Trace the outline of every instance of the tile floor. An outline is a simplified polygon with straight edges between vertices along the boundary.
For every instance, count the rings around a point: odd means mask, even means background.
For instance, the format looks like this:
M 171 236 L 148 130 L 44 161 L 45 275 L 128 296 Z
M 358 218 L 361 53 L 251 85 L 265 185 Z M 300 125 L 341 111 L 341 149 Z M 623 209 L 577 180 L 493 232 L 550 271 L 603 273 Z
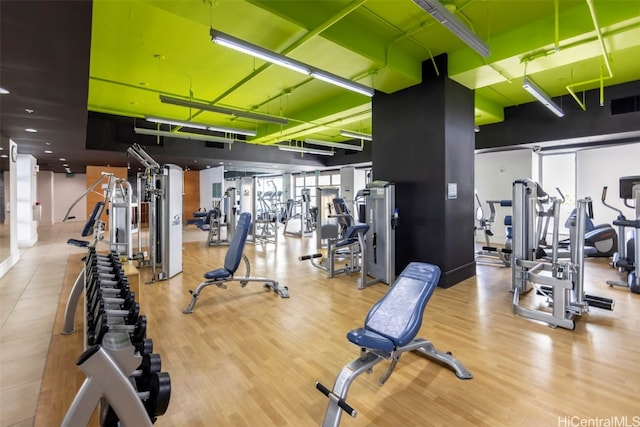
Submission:
M 57 307 L 69 254 L 83 252 L 84 250 L 67 245 L 66 241 L 69 236 L 75 235 L 81 226 L 76 223 L 66 223 L 38 228 L 39 240 L 33 247 L 21 250 L 21 259 L 0 281 L 0 427 L 21 427 L 32 426 L 40 390 L 41 381 L 51 338 Z

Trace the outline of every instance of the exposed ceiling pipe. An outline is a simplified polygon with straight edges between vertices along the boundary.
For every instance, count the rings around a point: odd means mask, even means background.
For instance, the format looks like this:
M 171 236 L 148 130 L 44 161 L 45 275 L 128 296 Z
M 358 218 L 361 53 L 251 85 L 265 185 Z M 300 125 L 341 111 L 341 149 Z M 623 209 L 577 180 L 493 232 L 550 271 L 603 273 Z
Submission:
M 604 106 L 604 92 L 603 94 L 604 86 L 603 81 L 613 77 L 612 69 L 610 64 L 609 57 L 597 19 L 593 2 L 593 0 L 586 0 L 590 12 L 597 38 L 601 48 L 605 66 L 606 66 L 608 72 L 608 76 L 602 76 L 602 68 L 601 70 L 599 78 L 593 79 L 572 84 L 565 86 L 567 90 L 576 101 L 582 110 L 586 111 L 586 105 L 577 96 L 574 91 L 575 87 L 597 82 L 600 82 L 600 105 Z

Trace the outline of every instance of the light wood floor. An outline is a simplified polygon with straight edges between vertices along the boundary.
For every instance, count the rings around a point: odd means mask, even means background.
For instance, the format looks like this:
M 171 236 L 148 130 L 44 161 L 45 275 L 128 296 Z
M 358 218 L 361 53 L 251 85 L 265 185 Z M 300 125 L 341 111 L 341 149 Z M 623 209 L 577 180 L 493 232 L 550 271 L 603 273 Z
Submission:
M 438 349 L 451 352 L 474 374 L 473 380 L 458 380 L 450 370 L 413 354 L 405 354 L 384 387 L 377 384 L 387 365 L 379 364 L 372 374 L 359 377 L 350 390 L 348 402 L 360 412 L 356 418 L 343 417 L 342 426 L 561 425 L 566 416 L 585 419 L 640 416 L 640 362 L 640 297 L 623 289 L 606 287 L 603 281 L 616 275 L 603 260 L 587 260 L 586 292 L 616 299 L 615 312 L 593 310 L 579 320 L 575 331 L 555 329 L 514 316 L 511 311 L 510 269 L 478 265 L 478 275 L 449 289 L 437 289 L 427 307 L 419 336 L 432 340 Z M 313 387 L 317 380 L 330 387 L 341 367 L 358 356 L 358 349 L 346 340 L 346 331 L 361 326 L 371 305 L 387 291 L 386 285 L 377 285 L 362 291 L 356 290 L 355 277 L 326 278 L 326 273 L 296 259 L 301 254 L 314 252 L 315 240 L 281 236 L 277 245 L 246 245 L 253 275 L 272 277 L 289 287 L 291 297 L 285 300 L 263 289 L 260 283 L 251 283 L 244 288 L 232 282 L 227 290 L 209 288 L 204 291 L 192 316 L 181 313 L 189 301 L 188 289 L 195 289 L 205 271 L 220 267 L 227 247 L 207 247 L 199 241 L 184 243 L 184 272 L 171 280 L 141 286 L 141 311 L 149 317 L 148 335 L 162 358 L 163 369 L 171 374 L 172 394 L 169 410 L 156 425 L 179 426 L 312 426 L 321 424 L 327 404 L 326 398 Z M 39 426 L 58 426 L 84 377 L 74 363 L 82 351 L 80 335 L 59 336 L 65 299 L 80 267 L 81 254 L 71 253 L 68 260 L 34 425 Z M 141 269 L 141 284 L 149 279 L 149 271 Z M 48 377 L 64 378 L 51 382 Z

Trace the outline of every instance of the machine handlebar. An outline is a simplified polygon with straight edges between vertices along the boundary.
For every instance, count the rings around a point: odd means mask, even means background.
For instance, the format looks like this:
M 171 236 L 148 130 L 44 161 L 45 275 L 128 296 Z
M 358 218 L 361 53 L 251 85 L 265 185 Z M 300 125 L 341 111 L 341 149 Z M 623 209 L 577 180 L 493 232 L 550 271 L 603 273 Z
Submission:
M 314 253 L 316 254 L 305 255 L 298 257 L 299 261 L 309 260 L 311 259 L 323 257 L 321 253 Z
M 618 219 L 620 220 L 624 220 L 626 219 L 622 211 L 619 209 L 613 206 L 606 203 L 606 201 L 607 191 L 608 187 L 604 185 L 601 198 L 603 205 L 617 212 L 618 212 Z
M 316 388 L 326 396 L 330 399 L 335 401 L 341 409 L 352 417 L 356 417 L 357 411 L 344 401 L 322 384 L 316 381 Z

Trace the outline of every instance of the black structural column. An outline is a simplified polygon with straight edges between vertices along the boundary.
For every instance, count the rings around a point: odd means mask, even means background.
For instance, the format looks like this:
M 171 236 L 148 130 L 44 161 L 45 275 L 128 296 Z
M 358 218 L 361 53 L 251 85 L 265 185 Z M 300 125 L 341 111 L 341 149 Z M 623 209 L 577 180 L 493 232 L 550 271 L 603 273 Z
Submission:
M 376 93 L 372 102 L 372 121 L 375 140 L 372 146 L 373 178 L 396 183 L 396 206 L 399 210 L 400 224 L 396 230 L 396 272 L 400 272 L 411 260 L 437 264 L 443 272 L 438 286 L 449 287 L 475 274 L 474 247 L 474 92 L 447 78 L 447 57 L 441 54 L 436 60 L 439 76 L 430 60 L 422 65 L 423 83 L 392 94 Z

